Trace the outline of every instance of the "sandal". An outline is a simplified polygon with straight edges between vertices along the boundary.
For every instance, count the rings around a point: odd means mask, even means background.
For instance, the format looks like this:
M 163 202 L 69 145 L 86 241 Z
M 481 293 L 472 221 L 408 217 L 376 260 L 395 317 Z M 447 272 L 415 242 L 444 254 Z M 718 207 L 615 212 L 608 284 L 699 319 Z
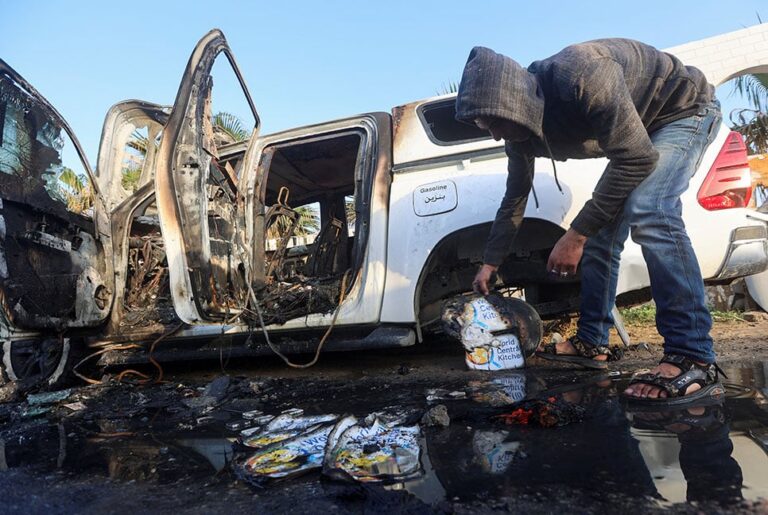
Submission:
M 722 400 L 725 395 L 725 388 L 719 381 L 719 374 L 725 375 L 716 363 L 700 365 L 685 356 L 665 354 L 659 363 L 667 363 L 678 367 L 681 371 L 677 376 L 666 378 L 657 373 L 639 372 L 632 377 L 629 386 L 636 384 L 644 384 L 658 387 L 667 392 L 667 398 L 640 398 L 622 394 L 623 398 L 628 402 L 653 406 L 666 406 L 670 407 L 684 405 L 704 399 Z M 695 384 L 700 385 L 700 389 L 690 394 L 686 394 L 689 388 Z
M 556 347 L 556 343 L 550 343 L 543 346 L 541 351 L 536 351 L 535 356 L 548 360 L 557 361 L 568 363 L 591 369 L 604 370 L 608 368 L 608 361 L 614 361 L 620 358 L 620 351 L 614 350 L 606 346 L 595 346 L 587 344 L 576 335 L 568 339 L 578 354 L 558 354 Z M 608 355 L 607 359 L 604 362 L 593 358 L 599 355 Z

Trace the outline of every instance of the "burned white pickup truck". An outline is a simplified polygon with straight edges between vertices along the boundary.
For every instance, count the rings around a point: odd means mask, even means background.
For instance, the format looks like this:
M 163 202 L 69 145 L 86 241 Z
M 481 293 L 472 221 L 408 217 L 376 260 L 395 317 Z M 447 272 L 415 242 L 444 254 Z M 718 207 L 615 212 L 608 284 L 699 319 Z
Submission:
M 314 353 L 321 335 L 332 328 L 325 351 L 413 345 L 439 319 L 441 303 L 451 296 L 470 290 L 490 226 L 504 191 L 506 163 L 503 147 L 486 133 L 454 121 L 454 99 L 451 94 L 394 108 L 391 113 L 375 112 L 268 135 L 259 134 L 259 117 L 222 32 L 213 30 L 198 43 L 188 63 L 174 103 L 170 108 L 134 100 L 116 104 L 106 116 L 95 173 L 67 124 L 39 93 L 4 62 L 0 61 L 0 327 L 2 379 L 34 388 L 57 385 L 75 365 L 90 357 L 104 366 L 142 360 L 175 360 L 226 353 L 232 357 L 269 352 L 264 336 L 275 350 Z M 768 265 L 766 222 L 747 209 L 752 189 L 742 137 L 722 126 L 683 199 L 686 224 L 707 281 L 722 282 L 764 270 Z M 545 273 L 546 256 L 590 194 L 604 167 L 605 160 L 568 161 L 558 169 L 562 190 L 557 189 L 550 161 L 536 162 L 536 202 L 529 203 L 515 249 L 500 269 L 498 287 L 507 292 L 520 291 L 544 318 L 575 310 L 580 279 L 557 280 Z M 239 142 L 215 123 L 219 72 L 232 74 L 254 128 Z M 650 282 L 639 249 L 629 242 L 622 257 L 619 291 L 628 301 L 640 299 Z M 317 230 L 307 237 L 296 232 L 307 213 L 316 213 Z

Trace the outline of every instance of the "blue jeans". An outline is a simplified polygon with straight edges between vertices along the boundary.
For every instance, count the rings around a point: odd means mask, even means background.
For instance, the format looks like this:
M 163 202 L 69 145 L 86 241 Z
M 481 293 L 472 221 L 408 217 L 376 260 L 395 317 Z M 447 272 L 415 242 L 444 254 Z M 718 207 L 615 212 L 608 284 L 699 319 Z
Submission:
M 721 121 L 719 103 L 715 101 L 696 115 L 669 123 L 654 132 L 650 137 L 660 156 L 655 170 L 630 195 L 620 216 L 587 241 L 581 263 L 581 310 L 577 334 L 584 342 L 594 345 L 607 345 L 609 330 L 613 323 L 611 311 L 615 301 L 620 256 L 628 234 L 640 246 L 649 271 L 652 296 L 656 305 L 656 323 L 658 332 L 664 339 L 664 353 L 683 355 L 700 362 L 712 363 L 716 358 L 709 333 L 712 323 L 706 300 L 701 272 L 682 219 L 681 194 L 686 190 L 706 148 L 714 138 Z

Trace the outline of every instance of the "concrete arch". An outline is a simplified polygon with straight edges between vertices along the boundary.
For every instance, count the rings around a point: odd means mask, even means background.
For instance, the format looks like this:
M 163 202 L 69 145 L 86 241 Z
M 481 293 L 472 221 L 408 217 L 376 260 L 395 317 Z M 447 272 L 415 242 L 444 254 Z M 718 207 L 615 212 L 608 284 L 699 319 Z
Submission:
M 731 79 L 746 73 L 761 73 L 768 72 L 768 22 L 740 30 L 692 42 L 663 50 L 678 57 L 687 65 L 692 65 L 702 70 L 713 85 L 718 86 Z

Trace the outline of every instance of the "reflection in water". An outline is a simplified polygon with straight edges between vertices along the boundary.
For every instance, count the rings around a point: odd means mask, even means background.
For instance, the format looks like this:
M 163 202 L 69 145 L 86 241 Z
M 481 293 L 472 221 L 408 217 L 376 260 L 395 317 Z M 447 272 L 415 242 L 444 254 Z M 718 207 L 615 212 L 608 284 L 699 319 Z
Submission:
M 764 396 L 763 367 L 727 371 L 731 379 L 749 386 L 729 386 L 725 404 L 700 405 L 684 409 L 648 411 L 622 404 L 618 395 L 627 380 L 615 377 L 560 376 L 553 379 L 537 374 L 516 372 L 481 382 L 442 385 L 427 392 L 428 404 L 446 404 L 453 422 L 446 428 L 424 428 L 420 443 L 423 474 L 411 481 L 387 485 L 388 489 L 404 489 L 431 506 L 443 499 L 478 500 L 525 495 L 544 496 L 565 491 L 603 500 L 606 496 L 658 503 L 698 502 L 729 506 L 746 499 L 768 498 L 768 478 L 764 472 L 768 463 L 768 404 Z M 165 484 L 182 480 L 188 485 L 201 484 L 228 467 L 240 449 L 233 450 L 231 433 L 212 429 L 203 434 L 198 430 L 149 434 L 137 431 L 138 436 L 123 438 L 96 437 L 97 431 L 126 429 L 113 419 L 108 426 L 88 430 L 63 424 L 39 425 L 22 438 L 5 441 L 4 467 L 24 467 L 44 472 L 60 469 L 78 474 Z M 584 420 L 548 429 L 532 425 L 506 424 L 498 415 L 509 412 L 508 399 L 520 400 L 525 394 L 527 401 L 545 399 L 578 406 Z
M 676 443 L 678 451 L 677 456 L 679 467 L 685 482 L 685 499 L 669 498 L 681 490 L 682 483 L 678 481 L 673 485 L 679 488 L 669 488 L 664 482 L 664 476 L 657 477 L 656 483 L 660 490 L 668 490 L 667 495 L 661 494 L 668 500 L 686 500 L 690 502 L 715 502 L 722 505 L 735 504 L 743 498 L 741 493 L 743 481 L 741 468 L 732 456 L 734 446 L 729 434 L 729 420 L 722 405 L 699 406 L 683 409 L 659 411 L 635 412 L 628 413 L 636 436 L 641 442 L 648 436 L 649 443 L 658 442 L 658 447 L 671 443 Z M 665 434 L 677 436 L 675 440 L 659 438 Z
M 754 500 L 768 496 L 768 479 L 764 474 L 768 458 L 763 450 L 753 449 L 757 442 L 767 449 L 768 421 L 762 407 L 764 398 L 760 389 L 730 388 L 728 401 L 677 410 L 630 411 L 618 400 L 625 381 L 605 382 L 599 376 L 592 384 L 559 386 L 540 392 L 536 397 L 547 397 L 547 391 L 558 392 L 548 398 L 578 404 L 584 411 L 584 421 L 558 428 L 544 429 L 530 426 L 472 425 L 453 424 L 448 428 L 427 433 L 427 449 L 436 475 L 449 498 L 458 497 L 464 500 L 504 497 L 563 488 L 674 503 L 683 502 L 712 503 L 724 506 L 739 504 L 746 495 Z M 738 427 L 759 425 L 749 431 L 750 439 L 738 431 L 732 433 L 732 422 Z M 748 473 L 746 482 L 742 465 Z

